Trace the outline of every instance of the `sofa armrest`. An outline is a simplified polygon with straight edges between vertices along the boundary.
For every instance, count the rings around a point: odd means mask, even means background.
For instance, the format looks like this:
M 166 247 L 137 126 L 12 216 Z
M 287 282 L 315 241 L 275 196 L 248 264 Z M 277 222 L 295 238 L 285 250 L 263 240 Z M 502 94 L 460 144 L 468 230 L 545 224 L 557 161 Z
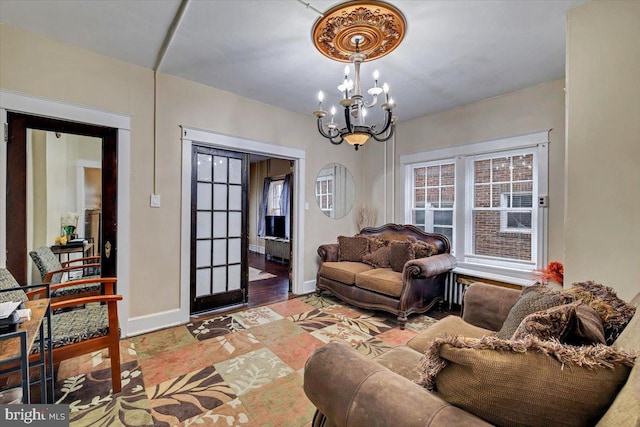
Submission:
M 409 380 L 389 370 L 373 360 L 368 359 L 343 342 L 332 342 L 316 350 L 306 363 L 304 374 L 304 390 L 308 398 L 329 421 L 329 425 L 352 427 L 363 426 L 388 426 L 401 424 L 406 427 L 419 426 L 449 426 L 454 425 L 477 426 L 488 426 L 484 421 L 448 403 Z
M 321 259 L 321 262 L 337 262 L 339 259 L 339 247 L 337 243 L 330 244 L 326 244 L 319 246 L 317 252 Z
M 407 262 L 404 267 L 403 274 L 405 280 L 412 276 L 427 277 L 435 276 L 439 274 L 448 272 L 457 266 L 457 261 L 455 257 L 449 254 L 440 254 L 429 257 L 415 259 Z
M 464 294 L 462 318 L 466 322 L 476 326 L 494 331 L 500 330 L 510 310 L 513 306 L 520 295 L 522 291 L 503 287 L 476 282 L 470 285 Z

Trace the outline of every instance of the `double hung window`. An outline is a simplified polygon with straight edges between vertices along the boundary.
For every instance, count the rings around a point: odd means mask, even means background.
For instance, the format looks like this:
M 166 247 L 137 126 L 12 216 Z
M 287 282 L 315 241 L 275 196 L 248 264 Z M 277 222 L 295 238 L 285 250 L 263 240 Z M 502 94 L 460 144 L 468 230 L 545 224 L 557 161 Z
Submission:
M 546 200 L 547 180 L 548 131 L 540 133 L 410 155 L 402 156 L 401 160 L 405 168 L 405 221 L 429 232 L 441 233 L 448 237 L 452 245 L 452 251 L 461 267 L 489 271 L 507 269 L 511 272 L 529 273 L 545 264 L 546 218 L 546 207 L 537 205 L 540 198 Z

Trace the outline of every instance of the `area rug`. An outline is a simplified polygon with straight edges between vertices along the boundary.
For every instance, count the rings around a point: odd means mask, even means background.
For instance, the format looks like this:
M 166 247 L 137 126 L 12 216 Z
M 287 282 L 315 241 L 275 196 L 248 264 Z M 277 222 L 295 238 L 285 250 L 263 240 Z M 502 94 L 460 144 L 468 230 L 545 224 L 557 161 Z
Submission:
M 249 281 L 254 281 L 267 279 L 271 278 L 276 277 L 276 275 L 263 271 L 260 270 L 249 266 Z
M 437 320 L 423 315 L 411 315 L 404 331 L 399 329 L 395 316 L 386 313 L 363 310 L 342 303 L 330 296 L 309 295 L 269 305 L 236 312 L 195 319 L 191 323 L 123 340 L 121 346 L 123 388 L 121 393 L 111 394 L 109 360 L 102 351 L 64 361 L 60 364 L 56 384 L 56 402 L 70 404 L 72 426 L 255 426 L 309 426 L 315 409 L 302 391 L 304 363 L 315 349 L 331 341 L 345 341 L 367 357 L 374 357 L 405 343 L 418 332 L 434 324 Z

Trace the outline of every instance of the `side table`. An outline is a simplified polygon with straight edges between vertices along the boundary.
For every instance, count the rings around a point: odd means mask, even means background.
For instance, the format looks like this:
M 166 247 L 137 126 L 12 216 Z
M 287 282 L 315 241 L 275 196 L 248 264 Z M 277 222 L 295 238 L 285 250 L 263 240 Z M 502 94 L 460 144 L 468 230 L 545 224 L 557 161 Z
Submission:
M 0 375 L 8 374 L 20 371 L 21 375 L 22 403 L 31 403 L 30 386 L 40 383 L 41 403 L 53 403 L 54 399 L 53 366 L 52 352 L 44 350 L 51 346 L 51 314 L 49 297 L 25 302 L 23 307 L 31 309 L 31 319 L 19 324 L 16 332 L 0 335 Z M 39 368 L 40 375 L 38 379 L 31 381 L 29 371 L 33 368 Z M 38 346 L 39 353 L 30 355 L 34 343 Z

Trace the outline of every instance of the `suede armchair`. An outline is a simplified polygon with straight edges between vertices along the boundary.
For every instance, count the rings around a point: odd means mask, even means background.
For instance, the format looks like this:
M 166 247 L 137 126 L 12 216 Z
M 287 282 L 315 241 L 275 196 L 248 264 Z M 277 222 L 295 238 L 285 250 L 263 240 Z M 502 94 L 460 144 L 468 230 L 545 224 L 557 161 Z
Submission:
M 317 410 L 312 423 L 313 427 L 345 426 L 349 427 L 396 426 L 482 426 L 491 425 L 484 420 L 443 400 L 437 392 L 431 392 L 414 382 L 420 378 L 419 368 L 423 355 L 435 338 L 456 335 L 472 338 L 480 338 L 500 329 L 510 310 L 520 295 L 520 291 L 477 283 L 470 286 L 464 296 L 464 308 L 462 317 L 448 316 L 409 340 L 406 345 L 397 347 L 373 359 L 369 359 L 343 342 L 332 342 L 316 350 L 307 362 L 304 372 L 304 391 Z M 624 384 L 598 423 L 599 427 L 611 426 L 619 427 L 640 425 L 640 363 L 636 363 Z M 631 352 L 640 352 L 640 310 L 613 345 Z M 637 306 L 640 299 L 639 293 L 629 304 Z M 584 390 L 588 397 L 591 390 Z M 460 383 L 458 387 L 465 387 L 465 383 Z

